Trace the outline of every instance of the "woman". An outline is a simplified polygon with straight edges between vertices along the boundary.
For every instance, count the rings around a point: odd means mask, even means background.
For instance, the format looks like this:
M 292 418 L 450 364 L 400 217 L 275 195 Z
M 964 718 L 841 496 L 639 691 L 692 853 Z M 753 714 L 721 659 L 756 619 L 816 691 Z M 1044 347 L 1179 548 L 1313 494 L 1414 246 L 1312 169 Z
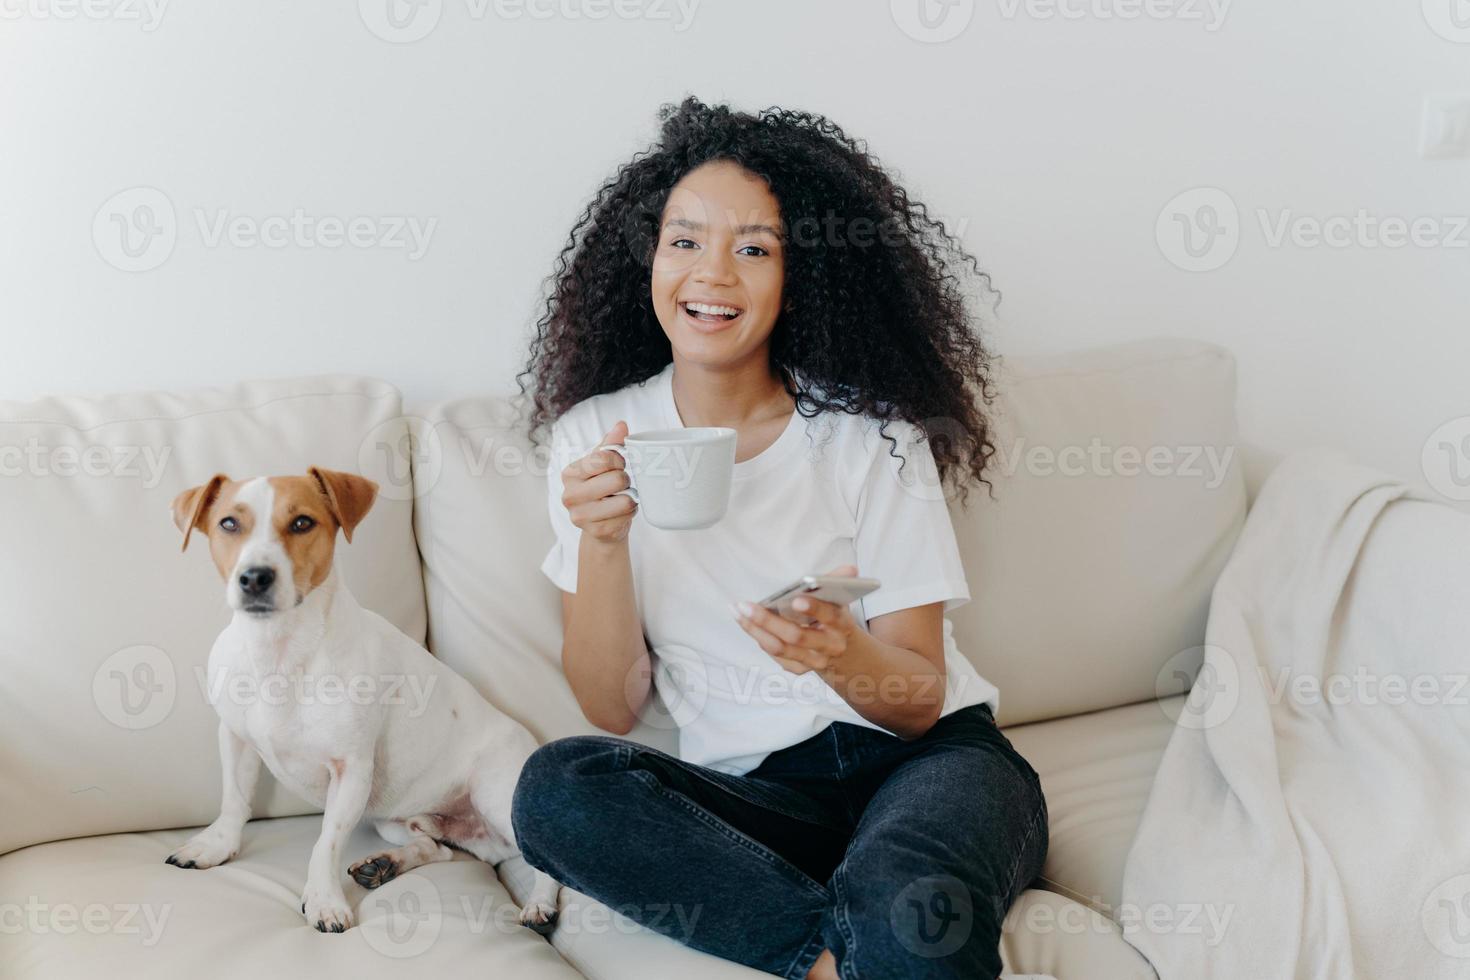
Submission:
M 956 649 L 944 613 L 970 599 L 943 488 L 966 497 L 994 450 L 986 417 L 990 356 L 972 329 L 961 289 L 966 279 L 987 285 L 974 260 L 859 144 L 823 116 L 773 109 L 752 116 L 691 99 L 663 109 L 660 140 L 621 167 L 584 211 L 560 257 L 526 371 L 534 382 L 532 432 L 551 422 L 553 448 L 572 460 L 548 480 L 556 541 L 541 568 L 563 591 L 564 673 L 588 720 L 621 736 L 638 722 L 656 689 L 679 728 L 679 758 L 618 737 L 580 736 L 550 741 L 526 763 L 514 799 L 514 830 L 528 863 L 648 926 L 697 948 L 783 977 L 998 977 L 1000 926 L 1008 906 L 1043 867 L 1048 814 L 1036 774 L 994 725 L 997 693 Z M 666 532 L 639 520 L 621 455 L 603 447 L 644 428 L 730 426 L 739 433 L 729 510 L 714 527 Z M 809 572 L 877 577 L 882 587 L 851 607 L 804 599 L 808 628 L 749 602 Z

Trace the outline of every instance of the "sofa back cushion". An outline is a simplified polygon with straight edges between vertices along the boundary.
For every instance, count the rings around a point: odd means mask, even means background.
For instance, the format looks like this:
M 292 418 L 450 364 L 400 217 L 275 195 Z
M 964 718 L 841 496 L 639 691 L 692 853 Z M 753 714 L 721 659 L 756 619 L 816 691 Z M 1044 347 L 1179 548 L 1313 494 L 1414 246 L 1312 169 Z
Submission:
M 950 614 L 958 646 L 1000 690 L 1000 722 L 1013 724 L 1111 707 L 1155 697 L 1159 673 L 1173 655 L 1201 643 L 1210 589 L 1245 516 L 1245 497 L 1235 453 L 1234 364 L 1223 348 L 1189 340 L 1161 339 L 1058 356 L 1014 358 L 1002 365 L 995 417 L 994 500 L 980 487 L 951 509 L 973 600 Z M 584 720 L 560 671 L 560 592 L 537 570 L 552 542 L 544 484 L 549 451 L 529 445 L 509 400 L 485 397 L 438 405 L 416 422 L 415 523 L 424 564 L 432 650 L 543 739 L 594 730 Z M 633 736 L 667 750 L 675 745 L 669 718 L 656 707 Z
M 517 421 L 517 400 L 478 397 L 435 406 L 425 417 L 410 419 L 414 436 L 415 531 L 423 561 L 432 653 L 470 680 L 494 704 L 523 724 L 541 741 L 568 735 L 599 732 L 583 716 L 560 668 L 562 594 L 538 569 L 553 540 L 547 512 L 546 474 L 551 454 L 547 446 L 533 446 Z M 665 712 L 653 704 L 631 737 L 671 752 L 676 751 L 675 726 Z
M 994 498 L 974 493 L 969 508 L 951 507 L 973 600 L 950 614 L 957 644 L 1000 690 L 1000 724 L 1031 722 L 1135 703 L 1178 688 L 1167 672 L 1172 657 L 1203 643 L 1210 593 L 1244 521 L 1247 499 L 1237 447 L 1234 360 L 1224 348 L 1170 337 L 1067 354 L 1012 359 L 1000 368 L 995 417 Z
M 231 615 L 204 536 L 195 533 L 185 554 L 169 508 L 175 494 L 223 472 L 233 477 L 302 473 L 311 465 L 360 473 L 382 484 L 379 498 L 349 545 L 338 539 L 337 562 L 344 580 L 361 601 L 420 639 L 427 629 L 419 559 L 412 535 L 407 445 L 399 394 L 387 384 L 367 379 L 331 377 L 245 384 L 221 389 L 0 404 L 0 684 L 0 853 L 37 842 L 85 835 L 206 824 L 218 814 L 220 786 L 216 715 L 202 678 L 211 645 Z M 299 814 L 312 810 L 265 777 L 255 799 L 256 816 Z

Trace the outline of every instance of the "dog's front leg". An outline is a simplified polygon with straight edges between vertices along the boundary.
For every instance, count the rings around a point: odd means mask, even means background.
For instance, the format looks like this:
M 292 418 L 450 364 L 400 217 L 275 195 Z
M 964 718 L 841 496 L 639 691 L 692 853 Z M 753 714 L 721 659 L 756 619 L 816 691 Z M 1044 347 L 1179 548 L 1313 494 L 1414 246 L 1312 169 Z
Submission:
M 223 863 L 234 857 L 239 851 L 243 826 L 250 818 L 250 802 L 259 776 L 260 758 L 252 747 L 221 722 L 218 733 L 223 789 L 220 815 L 210 826 L 193 837 L 167 858 L 165 862 L 183 868 L 209 868 Z
M 362 817 L 370 793 L 374 761 L 369 757 L 332 758 L 329 762 L 330 778 L 324 810 L 321 834 L 311 854 L 302 906 L 308 922 L 321 932 L 341 932 L 353 925 L 353 917 L 344 894 L 340 872 L 343 844 Z

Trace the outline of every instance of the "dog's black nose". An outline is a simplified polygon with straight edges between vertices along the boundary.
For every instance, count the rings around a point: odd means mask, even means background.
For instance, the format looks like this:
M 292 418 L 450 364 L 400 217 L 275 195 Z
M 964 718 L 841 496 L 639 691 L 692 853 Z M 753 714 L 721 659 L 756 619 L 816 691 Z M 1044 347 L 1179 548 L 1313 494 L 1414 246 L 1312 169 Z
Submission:
M 272 585 L 275 579 L 275 571 L 271 568 L 263 566 L 255 566 L 244 569 L 239 578 L 239 584 L 242 592 L 249 596 L 259 596 L 265 593 Z

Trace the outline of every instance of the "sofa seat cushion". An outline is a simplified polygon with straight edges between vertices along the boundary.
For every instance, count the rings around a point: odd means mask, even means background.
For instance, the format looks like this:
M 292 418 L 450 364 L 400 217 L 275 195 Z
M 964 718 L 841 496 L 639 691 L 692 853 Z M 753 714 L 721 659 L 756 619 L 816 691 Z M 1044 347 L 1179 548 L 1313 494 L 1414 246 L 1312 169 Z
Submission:
M 1050 815 L 1050 838 L 1042 885 L 1117 919 L 1124 866 L 1164 750 L 1186 696 L 1178 696 L 1049 721 L 1007 728 L 1004 733 L 1040 775 Z
M 1002 928 L 1001 955 L 1006 974 L 1048 976 L 1066 980 L 1157 980 L 1146 960 L 1124 940 L 1118 926 L 1097 912 L 1062 895 L 1041 889 L 1028 889 L 1013 905 Z M 768 975 L 691 949 L 670 938 L 645 929 L 594 899 L 568 888 L 563 890 L 561 919 L 552 939 L 560 953 L 590 980 L 640 980 L 697 977 L 701 980 L 748 980 Z M 512 895 L 523 898 L 530 892 L 534 872 L 518 857 L 501 866 L 500 871 Z
M 240 977 L 244 980 L 322 980 L 333 976 L 366 980 L 420 976 L 573 980 L 579 976 L 542 937 L 516 923 L 517 908 L 489 866 L 469 858 L 418 869 L 369 893 L 347 879 L 347 895 L 360 923 L 342 934 L 321 934 L 308 925 L 299 910 L 308 858 L 321 826 L 320 816 L 304 816 L 255 821 L 246 826 L 241 854 L 230 863 L 208 870 L 184 870 L 164 864 L 164 858 L 194 831 L 176 830 L 91 837 L 32 846 L 0 857 L 0 973 L 6 980 L 70 980 L 74 978 Z M 348 863 L 387 846 L 365 822 L 348 840 L 343 854 Z
M 515 923 L 517 904 L 529 891 L 533 872 L 519 857 L 492 869 L 468 858 L 422 867 L 368 893 L 348 880 L 346 890 L 359 924 L 342 934 L 320 934 L 307 925 L 299 909 L 308 857 L 319 830 L 320 817 L 304 816 L 255 821 L 246 826 L 241 854 L 228 864 L 204 871 L 176 869 L 162 862 L 194 829 L 121 834 L 35 845 L 0 857 L 0 976 L 7 980 L 63 980 L 104 976 L 122 980 L 175 976 L 283 980 L 347 976 L 360 980 L 414 976 L 454 976 L 548 980 L 643 980 L 690 977 L 725 980 L 765 975 L 690 949 L 638 925 L 572 889 L 563 889 L 561 918 L 551 943 Z M 1059 894 L 1033 888 L 1022 895 L 1007 918 L 1001 949 L 1007 971 L 1077 980 L 1151 980 L 1153 973 L 1109 920 Z M 353 832 L 343 852 L 349 862 L 385 846 L 366 823 Z

